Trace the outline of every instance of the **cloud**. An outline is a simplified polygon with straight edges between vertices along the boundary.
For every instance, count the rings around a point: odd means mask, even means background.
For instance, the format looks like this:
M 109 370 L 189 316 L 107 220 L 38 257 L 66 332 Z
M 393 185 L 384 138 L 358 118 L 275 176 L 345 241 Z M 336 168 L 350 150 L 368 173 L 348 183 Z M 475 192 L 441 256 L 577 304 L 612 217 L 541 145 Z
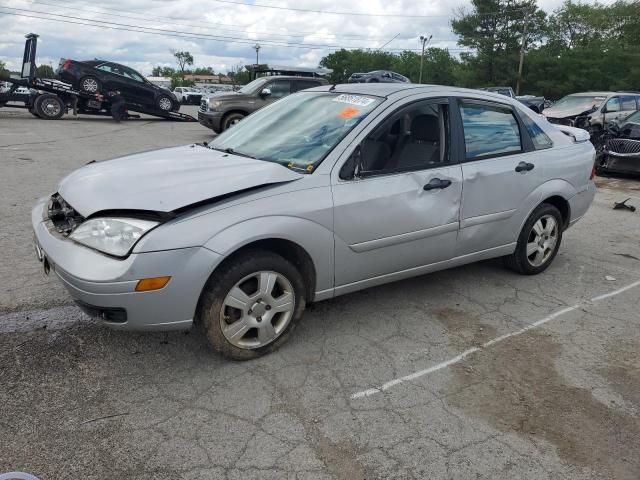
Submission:
M 52 63 L 55 67 L 61 57 L 78 59 L 103 58 L 127 64 L 147 75 L 155 65 L 175 65 L 170 50 L 189 50 L 195 58 L 195 66 L 208 67 L 224 72 L 239 64 L 255 63 L 254 42 L 260 43 L 260 62 L 315 67 L 323 56 L 339 48 L 378 48 L 398 35 L 385 49 L 419 49 L 419 35 L 433 34 L 432 46 L 446 47 L 457 53 L 460 48 L 449 24 L 455 9 L 469 3 L 462 0 L 371 0 L 351 3 L 332 0 L 260 0 L 254 3 L 301 9 L 362 12 L 370 14 L 404 14 L 410 17 L 364 16 L 311 13 L 210 1 L 182 0 L 104 0 L 96 4 L 86 0 L 0 0 L 0 59 L 17 71 L 21 59 L 25 34 L 31 32 L 39 33 L 38 63 Z M 148 28 L 147 33 L 101 28 L 64 22 L 88 23 L 86 19 L 124 29 Z M 549 12 L 561 4 L 561 0 L 541 0 L 540 5 Z M 36 18 L 15 15 L 29 15 Z

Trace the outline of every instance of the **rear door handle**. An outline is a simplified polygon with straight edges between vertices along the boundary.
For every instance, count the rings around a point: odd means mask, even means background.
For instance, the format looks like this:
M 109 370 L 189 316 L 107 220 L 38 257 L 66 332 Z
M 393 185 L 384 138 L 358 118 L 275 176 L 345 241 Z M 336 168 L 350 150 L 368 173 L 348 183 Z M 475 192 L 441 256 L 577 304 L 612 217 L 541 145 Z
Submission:
M 534 170 L 535 166 L 534 164 L 522 161 L 515 167 L 515 171 L 518 172 L 529 171 Z
M 438 178 L 434 178 L 422 188 L 426 191 L 428 191 L 436 189 L 443 189 L 448 187 L 452 184 L 451 180 L 445 179 L 443 180 Z

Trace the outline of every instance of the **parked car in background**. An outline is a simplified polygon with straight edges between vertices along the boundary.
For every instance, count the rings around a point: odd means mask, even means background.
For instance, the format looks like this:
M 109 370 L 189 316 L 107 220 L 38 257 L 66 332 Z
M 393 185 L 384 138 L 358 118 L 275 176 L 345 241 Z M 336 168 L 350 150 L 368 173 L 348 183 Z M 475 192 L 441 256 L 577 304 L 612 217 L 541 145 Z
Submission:
M 394 72 L 383 70 L 378 70 L 366 73 L 354 73 L 348 78 L 348 83 L 411 83 L 408 78 L 400 74 Z
M 622 119 L 616 120 L 609 123 L 605 136 L 602 154 L 598 162 L 598 173 L 611 173 L 640 174 L 640 111 L 637 111 Z
M 150 82 L 143 76 L 129 67 L 119 64 L 102 60 L 78 61 L 62 58 L 59 63 L 57 74 L 61 80 L 71 84 L 76 89 L 82 92 L 90 94 L 102 93 L 109 90 L 119 90 L 127 103 L 140 105 L 157 110 L 170 111 L 179 111 L 180 103 L 174 94 L 168 90 Z
M 588 92 L 571 94 L 564 97 L 543 112 L 550 122 L 558 124 L 573 126 L 586 129 L 593 135 L 597 135 L 603 132 L 611 121 L 626 117 L 640 108 L 640 93 L 632 92 L 608 92 Z
M 191 87 L 176 87 L 173 92 L 178 101 L 183 104 L 192 104 L 199 105 L 201 100 L 203 96 L 203 92 L 197 90 Z
M 234 125 L 250 114 L 277 100 L 296 92 L 329 83 L 324 79 L 288 76 L 271 76 L 258 78 L 235 92 L 217 93 L 201 101 L 198 117 L 200 123 L 218 133 L 223 131 Z
M 477 90 L 487 91 L 500 94 L 511 98 L 516 99 L 537 113 L 541 113 L 544 109 L 546 105 L 546 101 L 544 97 L 530 95 L 516 96 L 515 93 L 511 87 L 482 87 Z
M 583 130 L 553 125 L 516 101 L 489 93 L 449 87 L 394 84 L 325 86 L 299 92 L 267 106 L 209 142 L 141 153 L 113 160 L 88 164 L 63 178 L 54 194 L 38 201 L 31 215 L 38 258 L 55 274 L 82 308 L 115 329 L 148 330 L 188 329 L 195 320 L 201 323 L 213 348 L 232 359 L 248 359 L 263 355 L 283 344 L 309 304 L 361 289 L 493 257 L 505 257 L 506 266 L 526 275 L 542 273 L 556 257 L 564 231 L 584 216 L 594 197 L 594 149 Z M 284 80 L 265 78 L 240 96 L 264 90 L 266 83 Z M 291 90 L 296 79 L 286 79 Z

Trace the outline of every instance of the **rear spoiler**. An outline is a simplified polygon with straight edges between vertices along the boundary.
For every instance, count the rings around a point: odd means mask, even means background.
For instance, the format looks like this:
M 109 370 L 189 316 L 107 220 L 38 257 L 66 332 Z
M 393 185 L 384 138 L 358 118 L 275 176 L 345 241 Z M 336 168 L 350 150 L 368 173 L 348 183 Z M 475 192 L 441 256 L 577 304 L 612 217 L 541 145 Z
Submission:
M 554 126 L 565 134 L 573 139 L 575 143 L 582 143 L 586 142 L 590 140 L 590 133 L 583 129 L 563 125 L 554 124 Z

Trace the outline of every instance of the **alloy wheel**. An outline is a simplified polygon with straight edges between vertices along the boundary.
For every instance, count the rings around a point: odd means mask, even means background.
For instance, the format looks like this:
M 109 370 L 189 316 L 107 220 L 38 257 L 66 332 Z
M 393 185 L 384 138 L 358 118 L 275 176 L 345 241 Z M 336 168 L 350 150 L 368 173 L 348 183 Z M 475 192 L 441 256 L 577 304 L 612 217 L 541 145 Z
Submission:
M 172 104 L 171 100 L 165 97 L 164 97 L 159 100 L 159 108 L 162 110 L 167 111 L 171 110 L 172 106 Z
M 253 349 L 262 347 L 269 344 L 278 338 L 286 329 L 293 317 L 295 308 L 295 295 L 291 282 L 282 274 L 272 271 L 261 271 L 249 275 L 240 280 L 228 293 L 225 298 L 220 313 L 220 325 L 222 333 L 231 344 L 241 349 Z
M 558 224 L 554 216 L 550 215 L 544 215 L 535 222 L 528 237 L 526 252 L 527 259 L 530 264 L 535 267 L 539 267 L 549 260 L 553 254 L 558 241 Z
M 96 80 L 92 78 L 87 78 L 82 81 L 82 88 L 85 92 L 92 93 L 96 93 L 98 90 L 98 84 Z

